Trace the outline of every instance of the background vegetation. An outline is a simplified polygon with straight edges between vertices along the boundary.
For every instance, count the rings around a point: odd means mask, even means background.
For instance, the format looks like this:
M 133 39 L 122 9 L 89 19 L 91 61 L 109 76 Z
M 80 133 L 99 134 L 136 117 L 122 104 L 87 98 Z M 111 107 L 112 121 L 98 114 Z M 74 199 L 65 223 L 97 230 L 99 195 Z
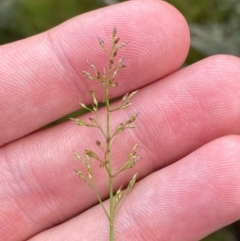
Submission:
M 175 6 L 181 11 L 186 18 L 190 26 L 191 32 L 191 47 L 190 52 L 185 64 L 187 65 L 195 62 L 210 55 L 221 53 L 230 54 L 240 56 L 240 0 L 168 0 L 168 2 Z M 0 44 L 2 44 L 22 39 L 46 30 L 72 17 L 88 11 L 119 2 L 123 2 L 125 0 L 70 0 L 72 1 L 56 0 L 0 0 Z M 240 222 L 236 222 L 228 227 L 220 230 L 206 238 L 202 241 L 240 241 Z

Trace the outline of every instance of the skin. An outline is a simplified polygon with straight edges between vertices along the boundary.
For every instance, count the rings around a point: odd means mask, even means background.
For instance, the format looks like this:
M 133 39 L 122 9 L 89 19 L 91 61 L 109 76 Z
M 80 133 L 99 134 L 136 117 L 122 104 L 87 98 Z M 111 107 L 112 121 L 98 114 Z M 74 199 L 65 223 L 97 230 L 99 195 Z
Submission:
M 90 60 L 101 69 L 104 65 L 103 54 L 96 40 L 96 34 L 108 42 L 115 23 L 118 29 L 118 36 L 124 41 L 131 41 L 120 54 L 125 56 L 129 66 L 118 75 L 120 86 L 113 91 L 112 96 L 115 97 L 136 89 L 140 89 L 139 93 L 134 97 L 132 106 L 122 112 L 118 112 L 112 119 L 112 124 L 116 125 L 137 111 L 141 113 L 135 123 L 140 127 L 133 131 L 123 133 L 113 154 L 114 166 L 117 166 L 129 151 L 130 146 L 139 143 L 139 155 L 144 157 L 136 167 L 128 171 L 115 182 L 116 187 L 127 183 L 134 173 L 139 172 L 138 182 L 126 200 L 116 220 L 116 240 L 126 240 L 197 241 L 240 218 L 240 124 L 240 60 L 236 57 L 224 55 L 212 56 L 185 68 L 179 70 L 188 53 L 190 39 L 188 26 L 183 16 L 175 9 L 165 2 L 154 0 L 136 0 L 115 5 L 79 16 L 64 23 L 51 30 L 24 40 L 1 46 L 0 51 L 0 108 L 2 114 L 0 120 L 0 236 L 2 240 L 15 241 L 27 240 L 31 241 L 70 240 L 108 240 L 108 222 L 92 190 L 73 173 L 72 169 L 80 167 L 74 158 L 73 151 L 92 147 L 96 139 L 100 139 L 100 134 L 88 128 L 76 126 L 70 121 L 45 130 L 37 130 L 41 127 L 79 108 L 78 102 L 87 104 L 91 102 L 91 97 L 86 90 L 93 89 L 101 96 L 99 87 L 82 76 L 81 71 L 87 69 L 86 59 Z M 97 162 L 94 171 L 101 195 L 108 203 L 107 181 Z M 105 114 L 100 110 L 99 116 Z

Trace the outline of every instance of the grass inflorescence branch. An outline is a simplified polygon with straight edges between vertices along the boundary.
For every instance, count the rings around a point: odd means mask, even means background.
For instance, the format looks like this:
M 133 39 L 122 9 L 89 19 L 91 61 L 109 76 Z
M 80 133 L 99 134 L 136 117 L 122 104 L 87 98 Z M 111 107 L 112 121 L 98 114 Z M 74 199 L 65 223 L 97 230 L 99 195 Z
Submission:
M 122 185 L 114 194 L 114 178 L 123 172 L 135 166 L 141 158 L 135 154 L 138 144 L 134 145 L 131 151 L 117 168 L 113 171 L 112 154 L 112 148 L 113 140 L 123 131 L 127 129 L 132 129 L 136 127 L 134 123 L 138 115 L 138 113 L 133 114 L 127 121 L 120 123 L 112 133 L 110 130 L 111 113 L 117 111 L 125 109 L 131 105 L 131 101 L 137 92 L 137 91 L 125 94 L 117 105 L 113 108 L 110 107 L 110 90 L 118 86 L 116 79 L 119 72 L 120 71 L 127 66 L 124 62 L 125 57 L 117 58 L 119 50 L 126 46 L 127 42 L 120 42 L 120 38 L 117 35 L 117 29 L 115 26 L 112 33 L 111 45 L 109 51 L 103 41 L 99 36 L 98 39 L 99 44 L 106 55 L 107 55 L 108 59 L 107 67 L 100 71 L 97 68 L 91 61 L 87 60 L 89 66 L 92 71 L 82 71 L 85 77 L 100 84 L 102 87 L 104 94 L 104 100 L 102 101 L 105 105 L 106 117 L 106 122 L 104 126 L 99 122 L 98 114 L 99 102 L 97 95 L 94 91 L 88 91 L 92 96 L 92 107 L 89 107 L 82 103 L 80 103 L 81 107 L 91 112 L 93 116 L 87 121 L 76 118 L 72 118 L 72 119 L 76 125 L 97 128 L 102 134 L 104 141 L 104 145 L 98 140 L 95 141 L 95 145 L 101 150 L 103 158 L 90 149 L 85 149 L 85 155 L 84 159 L 75 151 L 75 156 L 85 170 L 79 170 L 75 169 L 76 174 L 93 190 L 97 197 L 109 222 L 110 231 L 109 232 L 109 240 L 114 241 L 114 221 L 116 216 L 126 197 L 132 189 L 137 179 L 137 173 L 132 177 L 125 190 Z M 92 169 L 92 164 L 94 161 L 99 163 L 99 168 L 105 169 L 108 175 L 110 208 L 107 210 L 102 200 L 96 187 L 96 183 Z M 84 174 L 85 171 L 88 174 Z

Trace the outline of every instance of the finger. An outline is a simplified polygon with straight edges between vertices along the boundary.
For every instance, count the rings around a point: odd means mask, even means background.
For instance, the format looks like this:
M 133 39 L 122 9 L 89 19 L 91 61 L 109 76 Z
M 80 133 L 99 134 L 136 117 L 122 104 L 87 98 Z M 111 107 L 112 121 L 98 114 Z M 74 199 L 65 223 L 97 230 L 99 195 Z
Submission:
M 121 176 L 115 181 L 116 188 L 121 185 L 125 185 L 135 172 L 139 172 L 141 178 L 181 158 L 208 142 L 220 136 L 240 132 L 239 121 L 240 114 L 239 105 L 240 93 L 239 78 L 240 74 L 239 59 L 228 56 L 216 56 L 204 60 L 171 75 L 162 80 L 142 89 L 134 100 L 135 105 L 129 108 L 119 116 L 114 116 L 111 123 L 115 126 L 138 108 L 141 114 L 137 123 L 139 127 L 136 132 L 123 132 L 121 138 L 115 140 L 113 152 L 114 167 L 118 166 L 134 144 L 138 141 L 140 147 L 139 154 L 145 157 L 134 170 L 125 173 L 125 177 Z M 22 225 L 28 226 L 29 230 L 24 229 L 26 237 L 71 217 L 97 203 L 97 199 L 91 189 L 75 177 L 71 169 L 76 168 L 77 164 L 73 157 L 73 152 L 94 147 L 95 140 L 100 138 L 100 134 L 84 128 L 80 128 L 70 122 L 36 133 L 2 148 L 0 155 L 3 164 L 0 169 L 3 173 L 1 183 L 6 183 L 5 187 L 0 196 L 5 198 L 0 202 L 6 205 L 2 219 L 12 224 L 5 227 L 2 233 L 14 233 L 10 230 L 16 230 L 16 225 L 21 230 Z M 99 164 L 95 162 L 93 170 L 102 199 L 108 198 L 107 181 L 103 170 L 99 168 Z M 13 225 L 11 217 L 17 212 L 17 222 Z M 7 197 L 13 197 L 10 202 Z M 18 206 L 22 207 L 20 212 Z
M 239 219 L 240 217 L 240 164 L 239 160 L 240 156 L 240 136 L 227 136 L 209 143 L 178 162 L 160 171 L 154 173 L 140 181 L 129 195 L 115 221 L 116 231 L 116 240 L 136 240 L 143 241 L 147 240 L 186 241 L 196 241 L 201 239 L 213 232 Z M 100 205 L 98 205 L 79 216 L 58 226 L 44 232 L 31 239 L 31 241 L 46 240 L 72 241 L 79 240 L 79 235 L 81 235 L 81 240 L 107 240 L 108 234 L 108 224 Z
M 189 46 L 189 34 L 186 22 L 177 10 L 164 2 L 152 1 L 132 1 L 102 9 L 79 16 L 49 31 L 28 39 L 1 47 L 0 51 L 1 55 L 0 80 L 0 108 L 2 112 L 0 123 L 0 130 L 1 136 L 0 145 L 4 144 L 21 137 L 79 108 L 78 102 L 89 103 L 90 97 L 85 93 L 93 87 L 97 90 L 93 84 L 82 75 L 81 71 L 87 68 L 86 60 L 88 59 L 102 70 L 105 61 L 104 54 L 98 44 L 97 35 L 101 36 L 108 44 L 114 24 L 117 25 L 119 37 L 124 41 L 130 41 L 128 46 L 120 53 L 126 56 L 127 61 L 130 65 L 126 71 L 122 71 L 118 77 L 122 85 L 114 92 L 113 97 L 143 86 L 176 70 L 181 66 L 187 54 Z

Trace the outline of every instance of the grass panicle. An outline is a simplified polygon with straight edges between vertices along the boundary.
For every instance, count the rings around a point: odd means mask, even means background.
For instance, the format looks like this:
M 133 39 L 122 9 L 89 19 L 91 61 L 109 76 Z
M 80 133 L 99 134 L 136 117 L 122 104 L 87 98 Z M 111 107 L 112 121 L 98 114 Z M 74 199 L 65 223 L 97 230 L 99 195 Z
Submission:
M 127 121 L 120 123 L 112 133 L 110 130 L 111 113 L 117 111 L 122 110 L 130 106 L 131 102 L 137 91 L 125 94 L 117 105 L 112 109 L 110 105 L 110 90 L 118 86 L 116 78 L 120 71 L 127 66 L 124 62 L 125 58 L 123 57 L 118 58 L 119 51 L 126 46 L 127 42 L 120 42 L 120 38 L 117 35 L 117 29 L 115 26 L 112 32 L 111 46 L 108 51 L 103 40 L 98 36 L 98 41 L 100 46 L 108 58 L 107 67 L 100 71 L 97 68 L 90 60 L 86 60 L 91 70 L 92 71 L 82 71 L 83 75 L 90 80 L 99 83 L 102 87 L 104 98 L 103 102 L 105 106 L 106 121 L 103 127 L 99 121 L 98 115 L 99 101 L 96 93 L 91 90 L 89 92 L 93 98 L 92 107 L 89 107 L 82 103 L 79 103 L 81 107 L 92 113 L 92 117 L 87 121 L 76 118 L 71 119 L 76 125 L 90 127 L 99 129 L 103 137 L 103 141 L 95 140 L 95 145 L 100 149 L 103 154 L 103 158 L 98 155 L 93 151 L 89 149 L 85 150 L 85 158 L 83 158 L 76 152 L 74 153 L 76 158 L 81 163 L 83 170 L 74 169 L 75 173 L 93 190 L 97 197 L 109 222 L 109 240 L 114 241 L 114 224 L 115 218 L 126 197 L 130 192 L 132 190 L 137 178 L 137 173 L 132 177 L 125 190 L 122 185 L 115 193 L 114 180 L 119 174 L 135 166 L 141 158 L 136 155 L 138 144 L 135 145 L 115 171 L 113 170 L 112 155 L 112 148 L 113 140 L 122 132 L 127 129 L 132 129 L 136 127 L 134 123 L 139 113 L 134 113 Z M 93 162 L 99 162 L 99 168 L 104 168 L 108 175 L 110 208 L 107 210 L 100 196 L 95 184 L 94 174 L 92 170 L 92 166 Z M 88 174 L 83 174 L 84 170 Z

